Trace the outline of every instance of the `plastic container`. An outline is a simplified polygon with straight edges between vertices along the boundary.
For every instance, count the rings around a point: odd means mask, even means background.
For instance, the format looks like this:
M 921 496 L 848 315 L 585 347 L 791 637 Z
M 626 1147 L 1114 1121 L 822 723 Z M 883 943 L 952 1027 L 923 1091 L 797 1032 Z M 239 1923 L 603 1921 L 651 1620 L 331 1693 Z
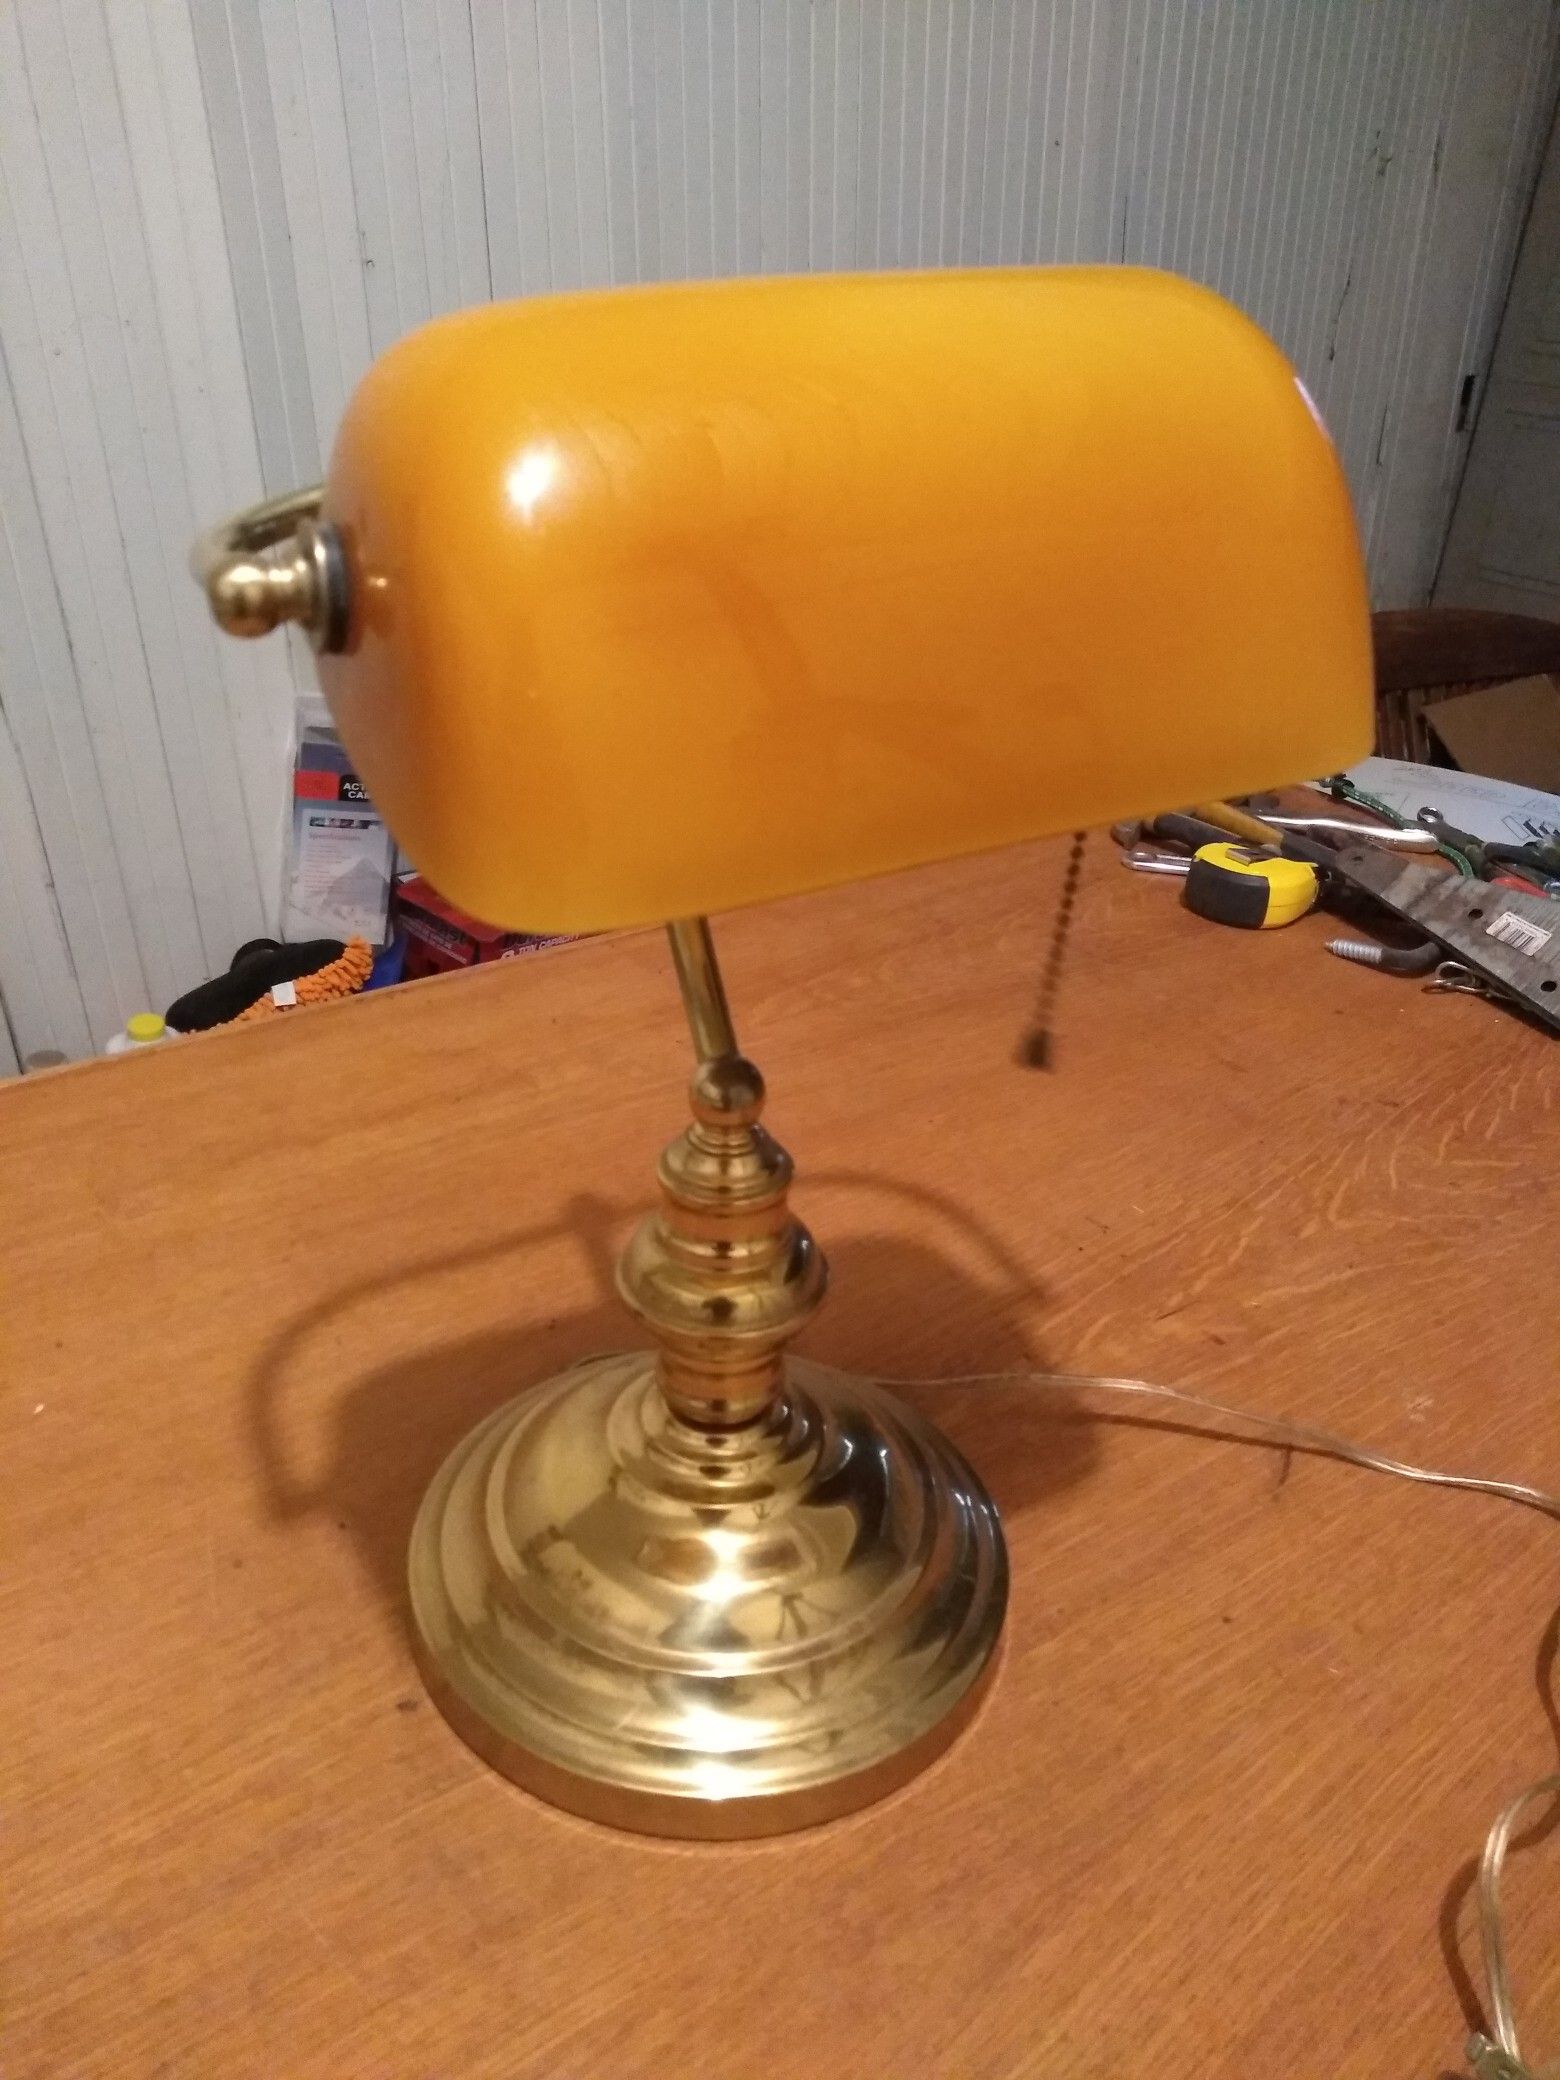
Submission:
M 124 1029 L 109 1041 L 104 1051 L 107 1056 L 137 1052 L 162 1044 L 175 1036 L 162 1015 L 154 1012 L 144 1011 L 131 1014 Z

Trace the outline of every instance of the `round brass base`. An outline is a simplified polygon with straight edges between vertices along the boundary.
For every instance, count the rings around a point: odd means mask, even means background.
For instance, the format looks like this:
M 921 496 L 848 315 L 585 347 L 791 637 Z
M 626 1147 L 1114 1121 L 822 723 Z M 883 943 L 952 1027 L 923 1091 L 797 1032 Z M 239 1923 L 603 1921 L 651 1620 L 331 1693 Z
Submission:
M 1007 1562 L 996 1510 L 965 1461 L 927 1420 L 865 1381 L 792 1359 L 782 1398 L 762 1421 L 728 1433 L 683 1423 L 664 1404 L 648 1353 L 588 1361 L 498 1411 L 460 1444 L 433 1481 L 414 1528 L 409 1564 L 414 1636 L 428 1687 L 458 1734 L 505 1775 L 556 1805 L 600 1821 L 663 1836 L 730 1839 L 776 1833 L 838 1817 L 894 1790 L 946 1747 L 974 1708 L 1000 1632 L 1006 1602 Z

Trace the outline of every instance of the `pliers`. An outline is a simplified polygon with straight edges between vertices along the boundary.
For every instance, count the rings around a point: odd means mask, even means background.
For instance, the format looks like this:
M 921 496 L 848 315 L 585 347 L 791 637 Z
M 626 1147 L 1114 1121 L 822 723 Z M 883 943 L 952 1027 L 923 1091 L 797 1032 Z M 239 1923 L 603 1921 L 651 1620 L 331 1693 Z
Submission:
M 1419 810 L 1418 821 L 1444 849 L 1460 852 L 1467 858 L 1476 875 L 1494 879 L 1503 868 L 1512 868 L 1544 894 L 1560 894 L 1560 839 L 1552 838 L 1518 844 L 1484 840 L 1451 824 L 1437 809 L 1426 807 Z

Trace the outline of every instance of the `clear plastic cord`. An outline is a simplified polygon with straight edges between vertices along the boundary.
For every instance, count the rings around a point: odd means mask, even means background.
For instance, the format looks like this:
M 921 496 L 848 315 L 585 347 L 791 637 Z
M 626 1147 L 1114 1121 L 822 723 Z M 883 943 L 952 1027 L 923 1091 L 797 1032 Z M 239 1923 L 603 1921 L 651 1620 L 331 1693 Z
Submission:
M 906 1389 L 1024 1383 L 1061 1390 L 1154 1400 L 1175 1404 L 1248 1429 L 1261 1438 L 1314 1455 L 1329 1457 L 1405 1480 L 1442 1487 L 1485 1493 L 1532 1508 L 1560 1521 L 1560 1496 L 1526 1484 L 1430 1469 L 1376 1452 L 1334 1432 L 1287 1418 L 1251 1412 L 1188 1391 L 1135 1378 L 1033 1371 L 1003 1371 L 989 1373 L 919 1379 L 883 1379 L 881 1383 L 892 1389 Z
M 1339 1434 L 1288 1418 L 1250 1412 L 1189 1391 L 1129 1377 L 1030 1371 L 1001 1371 L 923 1379 L 883 1379 L 885 1387 L 904 1389 L 1023 1384 L 1069 1392 L 1168 1403 L 1246 1430 L 1258 1439 L 1416 1483 L 1477 1492 L 1514 1502 L 1560 1521 L 1560 1496 L 1525 1483 L 1426 1468 L 1373 1450 Z M 1481 2080 L 1532 2080 L 1521 2062 L 1499 1900 L 1499 1882 L 1513 1827 L 1527 1807 L 1546 1796 L 1560 1797 L 1560 1773 L 1531 1784 L 1498 1816 L 1487 1837 L 1480 1867 L 1480 1923 L 1494 2042 L 1475 2036 L 1468 2049 Z
M 1499 1900 L 1499 1883 L 1512 1830 L 1522 1813 L 1532 1804 L 1545 1797 L 1560 1797 L 1560 1773 L 1539 1780 L 1522 1791 L 1498 1817 L 1487 1837 L 1480 1865 L 1480 1919 L 1490 2006 L 1490 2019 L 1498 2046 L 1517 2067 L 1522 2070 Z

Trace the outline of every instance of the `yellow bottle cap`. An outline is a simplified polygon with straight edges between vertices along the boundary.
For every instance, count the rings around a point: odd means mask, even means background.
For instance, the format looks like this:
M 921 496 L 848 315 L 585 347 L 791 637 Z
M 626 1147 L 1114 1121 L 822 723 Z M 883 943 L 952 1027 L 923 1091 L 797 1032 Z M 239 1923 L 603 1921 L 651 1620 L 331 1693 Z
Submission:
M 126 1032 L 131 1041 L 138 1044 L 147 1044 L 160 1040 L 166 1032 L 166 1021 L 162 1015 L 154 1012 L 144 1011 L 130 1015 L 126 1024 Z

